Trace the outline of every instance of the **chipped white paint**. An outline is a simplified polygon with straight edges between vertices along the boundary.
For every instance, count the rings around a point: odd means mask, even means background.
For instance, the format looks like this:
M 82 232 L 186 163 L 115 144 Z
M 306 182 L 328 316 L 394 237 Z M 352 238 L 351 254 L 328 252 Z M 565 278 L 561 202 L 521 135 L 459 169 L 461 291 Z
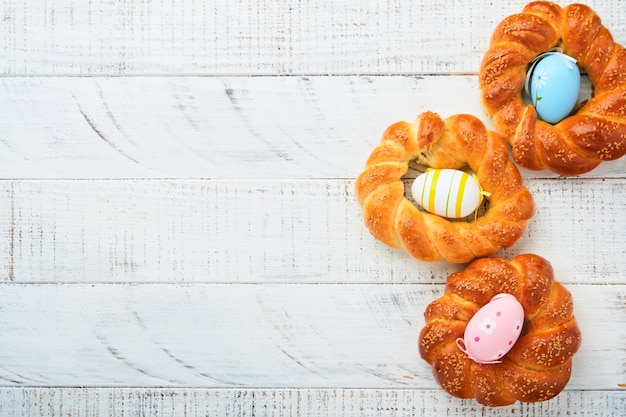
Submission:
M 0 181 L 0 279 L 17 283 L 132 282 L 185 283 L 189 282 L 240 283 L 443 283 L 450 272 L 463 268 L 445 263 L 417 263 L 403 251 L 391 249 L 373 238 L 364 226 L 361 210 L 353 196 L 354 180 L 186 180 L 24 180 Z M 528 223 L 527 231 L 513 247 L 494 254 L 507 258 L 526 252 L 537 252 L 551 261 L 559 279 L 571 283 L 626 283 L 625 226 L 626 188 L 622 179 L 585 180 L 527 179 L 527 185 L 536 199 L 537 213 Z
M 152 77 L 86 78 L 48 77 L 0 79 L 0 111 L 4 116 L 0 138 L 0 178 L 239 178 L 277 178 L 354 178 L 363 167 L 365 160 L 389 124 L 401 120 L 413 120 L 419 113 L 429 110 L 438 112 L 443 118 L 458 113 L 476 114 L 487 126 L 492 126 L 479 104 L 479 93 L 475 76 L 455 76 L 393 77 L 278 77 L 226 78 Z M 626 169 L 626 157 L 617 161 L 605 163 L 584 177 L 620 176 Z M 556 176 L 545 172 L 527 173 L 529 177 Z
M 36 285 L 4 284 L 0 293 L 3 315 L 0 325 L 3 343 L 1 347 L 3 385 L 49 386 L 162 386 L 311 388 L 316 387 L 362 388 L 437 389 L 429 367 L 416 352 L 418 333 L 424 325 L 423 312 L 430 301 L 441 296 L 441 286 L 425 284 L 261 284 L 74 284 Z M 571 285 L 576 317 L 583 335 L 583 345 L 575 357 L 568 389 L 614 390 L 623 380 L 620 370 L 625 339 L 622 329 L 626 318 L 626 293 L 622 285 Z M 7 318 L 21 317 L 19 324 Z M 597 317 L 603 317 L 603 325 L 599 327 Z
M 80 75 L 195 74 L 226 75 L 362 74 L 435 73 L 475 73 L 491 35 L 492 28 L 506 16 L 519 12 L 527 0 L 489 1 L 441 0 L 437 1 L 373 0 L 243 0 L 235 2 L 180 0 L 114 2 L 106 1 L 72 1 L 4 0 L 1 11 L 3 35 L 1 40 L 5 56 L 0 65 L 1 73 L 13 75 L 65 74 Z M 621 0 L 590 0 L 585 2 L 599 11 L 604 23 L 618 40 L 626 38 L 626 11 Z
M 491 126 L 479 105 L 476 72 L 493 27 L 504 17 L 520 10 L 527 1 L 335 1 L 271 0 L 230 2 L 182 0 L 132 2 L 3 0 L 0 5 L 0 413 L 3 417 L 105 415 L 219 416 L 432 415 L 465 416 L 626 415 L 626 242 L 626 157 L 577 178 L 561 178 L 551 173 L 521 170 L 538 208 L 517 245 L 498 254 L 506 258 L 535 251 L 552 262 L 558 278 L 572 291 L 583 340 L 567 389 L 550 402 L 493 409 L 451 398 L 438 388 L 427 365 L 419 357 L 415 344 L 427 303 L 440 296 L 446 276 L 463 266 L 421 264 L 373 239 L 365 228 L 352 189 L 366 158 L 388 125 L 430 109 L 441 114 L 472 113 Z M 621 0 L 589 0 L 617 41 L 626 44 L 626 8 Z
M 370 416 L 374 417 L 397 416 L 417 417 L 430 416 L 465 417 L 469 415 L 492 417 L 507 415 L 514 416 L 557 416 L 569 408 L 582 416 L 605 417 L 607 408 L 621 413 L 625 406 L 626 396 L 614 391 L 566 391 L 551 401 L 532 404 L 515 404 L 505 409 L 486 409 L 477 405 L 474 401 L 451 401 L 442 390 L 356 389 L 223 389 L 153 388 L 141 390 L 122 388 L 56 388 L 43 391 L 37 388 L 15 389 L 0 389 L 0 412 L 6 417 L 82 416 L 95 417 L 106 415 L 155 415 L 167 417 L 186 416 L 273 416 L 282 417 L 305 416 Z M 18 410 L 22 405 L 26 405 L 24 414 L 11 410 Z

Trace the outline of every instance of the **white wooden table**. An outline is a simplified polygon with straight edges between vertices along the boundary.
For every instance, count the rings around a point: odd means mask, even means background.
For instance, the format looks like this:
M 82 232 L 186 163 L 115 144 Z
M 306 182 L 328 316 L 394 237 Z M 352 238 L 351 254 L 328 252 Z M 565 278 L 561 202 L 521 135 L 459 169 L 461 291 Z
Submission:
M 353 194 L 354 181 L 386 126 L 430 109 L 445 117 L 457 113 L 473 113 L 491 127 L 478 103 L 477 70 L 496 23 L 523 8 L 527 1 L 389 1 L 326 0 L 150 1 L 2 0 L 0 10 L 0 416 L 305 416 L 626 415 L 626 157 L 574 179 L 521 170 L 538 208 L 521 241 L 496 255 L 508 258 L 531 251 L 546 258 L 572 293 L 583 340 L 568 387 L 552 401 L 493 409 L 450 397 L 438 387 L 415 345 L 426 305 L 440 296 L 447 276 L 464 266 L 420 263 L 376 241 L 366 230 Z M 588 4 L 598 12 L 618 43 L 626 44 L 626 1 L 592 0 Z

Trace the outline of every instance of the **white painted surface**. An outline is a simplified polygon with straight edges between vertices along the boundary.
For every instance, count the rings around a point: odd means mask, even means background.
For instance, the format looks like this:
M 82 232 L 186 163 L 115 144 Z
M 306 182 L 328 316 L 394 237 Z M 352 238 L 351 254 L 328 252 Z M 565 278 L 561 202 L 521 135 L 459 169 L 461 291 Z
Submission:
M 429 1 L 140 1 L 132 2 L 3 0 L 0 11 L 0 416 L 186 415 L 190 416 L 463 415 L 626 415 L 626 157 L 577 178 L 560 178 L 551 173 L 521 171 L 538 209 L 520 242 L 497 255 L 508 258 L 531 251 L 550 260 L 559 279 L 572 291 L 583 340 L 568 387 L 552 401 L 491 409 L 450 397 L 437 386 L 415 347 L 425 305 L 440 296 L 447 276 L 461 267 L 444 263 L 423 264 L 374 240 L 365 229 L 353 192 L 354 181 L 386 126 L 398 120 L 410 120 L 423 111 L 475 114 L 491 127 L 479 105 L 476 72 L 494 26 L 506 16 L 520 10 L 526 1 L 495 2 Z M 626 8 L 621 0 L 589 1 L 618 42 L 626 44 Z
M 3 0 L 3 44 L 6 58 L 2 60 L 2 73 L 11 75 L 66 74 L 78 75 L 195 74 L 266 74 L 270 75 L 321 74 L 475 73 L 495 25 L 508 15 L 519 12 L 527 2 L 518 0 L 508 2 L 451 0 L 432 1 L 378 0 L 357 1 L 353 0 L 244 0 L 233 2 L 181 0 L 148 1 L 142 0 L 124 2 L 56 0 L 42 2 L 37 0 Z M 591 0 L 586 3 L 596 10 L 617 39 L 624 39 L 626 11 L 621 0 Z

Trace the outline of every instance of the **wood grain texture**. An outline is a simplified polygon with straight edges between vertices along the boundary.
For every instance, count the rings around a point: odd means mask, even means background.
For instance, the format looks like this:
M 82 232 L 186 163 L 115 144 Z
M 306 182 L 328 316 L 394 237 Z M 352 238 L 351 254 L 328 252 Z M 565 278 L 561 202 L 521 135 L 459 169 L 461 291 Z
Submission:
M 22 180 L 0 182 L 0 279 L 17 283 L 60 282 L 208 282 L 271 283 L 443 283 L 450 273 L 463 268 L 445 262 L 424 263 L 413 260 L 403 251 L 391 248 L 374 239 L 365 228 L 361 212 L 353 193 L 354 181 L 336 180 L 331 181 L 103 180 Z M 536 215 L 530 220 L 526 232 L 515 245 L 494 255 L 509 259 L 521 253 L 537 253 L 551 261 L 560 280 L 570 283 L 625 283 L 626 242 L 626 184 L 624 179 L 582 180 L 531 179 L 526 182 L 536 202 Z
M 49 386 L 162 386 L 302 388 L 355 388 L 438 389 L 430 368 L 417 353 L 417 336 L 424 324 L 423 313 L 428 303 L 442 295 L 443 285 L 243 284 L 71 284 L 29 285 L 3 284 L 0 293 L 0 332 L 3 336 L 0 348 L 0 385 Z M 626 292 L 623 285 L 569 285 L 584 342 L 574 358 L 572 375 L 567 388 L 578 390 L 616 390 L 626 374 L 624 323 L 626 319 Z
M 426 305 L 441 294 L 446 277 L 463 266 L 421 264 L 371 238 L 352 193 L 355 178 L 387 125 L 431 109 L 443 116 L 470 112 L 492 127 L 480 107 L 476 73 L 493 29 L 504 17 L 521 10 L 528 0 L 507 1 L 242 0 L 237 2 L 185 0 L 148 1 L 0 0 L 0 413 L 1 417 L 149 416 L 530 416 L 562 415 L 619 416 L 626 415 L 626 281 L 626 157 L 581 176 L 564 179 L 550 173 L 521 170 L 538 210 L 518 244 L 498 254 L 508 258 L 528 251 L 551 260 L 558 278 L 572 291 L 583 340 L 567 390 L 549 402 L 490 409 L 449 397 L 434 381 L 429 366 L 419 358 L 416 343 Z M 626 9 L 622 0 L 589 0 L 619 44 L 626 44 Z M 591 86 L 584 77 L 581 99 L 590 96 Z
M 364 166 L 365 161 L 389 125 L 401 120 L 413 121 L 419 113 L 430 110 L 447 117 L 457 113 L 468 113 L 480 118 L 489 128 L 494 127 L 479 105 L 478 85 L 475 76 L 391 77 L 247 77 L 207 78 L 202 77 L 38 78 L 0 78 L 0 111 L 4 116 L 0 133 L 0 178 L 217 178 L 222 179 L 355 178 Z M 622 176 L 626 170 L 626 157 L 616 161 L 604 163 L 584 178 Z M 527 177 L 557 177 L 549 173 L 524 171 Z M 580 96 L 590 95 L 589 84 Z
M 114 2 L 98 1 L 26 1 L 4 0 L 2 11 L 2 74 L 9 75 L 74 74 L 83 75 L 192 74 L 215 75 L 349 74 L 448 73 L 476 73 L 494 27 L 506 16 L 519 12 L 528 1 L 520 0 L 503 2 L 450 0 L 430 1 L 325 0 L 312 2 L 303 0 L 247 0 L 230 3 L 186 0 Z M 588 0 L 588 4 L 599 12 L 604 23 L 623 44 L 626 40 L 626 12 L 620 0 Z
M 518 403 L 502 408 L 485 408 L 472 401 L 453 399 L 441 390 L 327 389 L 206 389 L 172 388 L 146 389 L 112 388 L 0 388 L 0 412 L 5 417 L 59 417 L 78 416 L 91 417 L 129 415 L 137 416 L 188 417 L 193 416 L 216 417 L 222 416 L 237 417 L 314 417 L 351 416 L 391 417 L 396 416 L 417 417 L 430 416 L 463 417 L 470 415 L 479 415 L 487 417 L 524 416 L 556 416 L 565 415 L 572 409 L 578 415 L 594 417 L 619 416 L 626 412 L 626 393 L 613 391 L 565 391 L 552 400 L 536 404 Z

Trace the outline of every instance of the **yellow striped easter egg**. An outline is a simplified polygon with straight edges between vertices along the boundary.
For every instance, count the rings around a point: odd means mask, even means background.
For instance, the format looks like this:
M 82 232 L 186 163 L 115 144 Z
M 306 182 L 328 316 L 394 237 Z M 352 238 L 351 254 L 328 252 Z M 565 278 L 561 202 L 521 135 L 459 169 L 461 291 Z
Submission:
M 463 171 L 452 169 L 429 169 L 414 180 L 412 188 L 413 199 L 424 209 L 439 216 L 451 218 L 463 218 L 474 212 L 478 208 L 482 201 L 484 193 L 476 177 Z

